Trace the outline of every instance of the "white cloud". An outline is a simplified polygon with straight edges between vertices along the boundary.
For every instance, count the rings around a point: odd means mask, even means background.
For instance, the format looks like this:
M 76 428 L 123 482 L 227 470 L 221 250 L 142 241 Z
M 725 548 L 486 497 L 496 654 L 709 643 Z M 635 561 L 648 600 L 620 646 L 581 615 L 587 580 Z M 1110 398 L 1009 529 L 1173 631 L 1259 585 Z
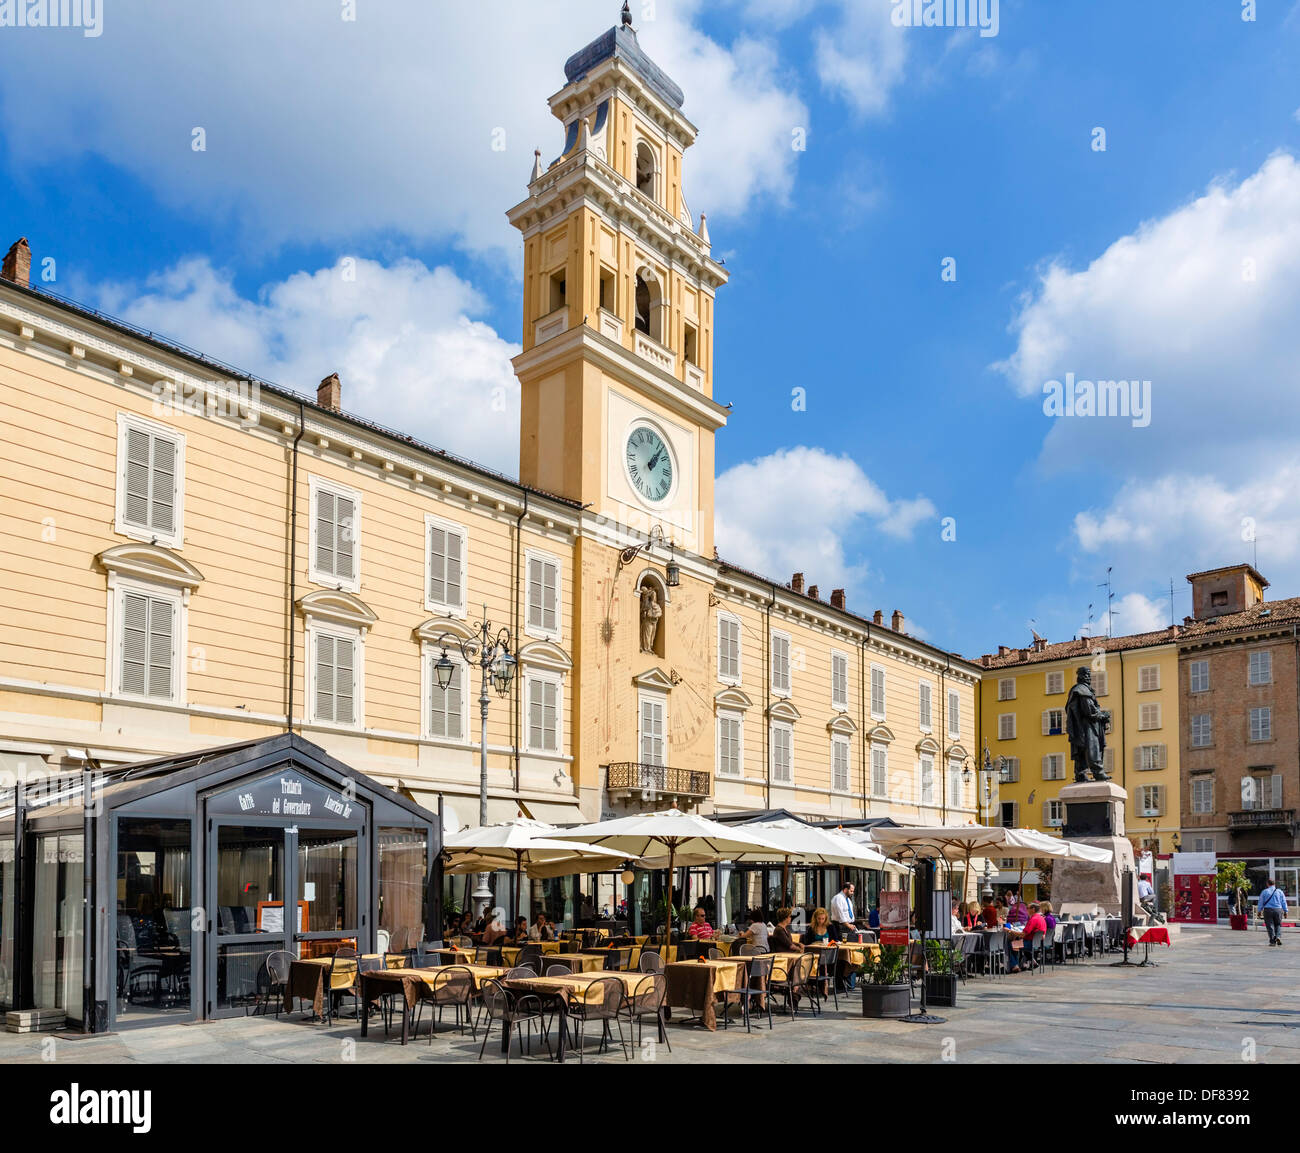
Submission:
M 892 4 L 845 0 L 840 6 L 839 19 L 836 27 L 819 31 L 815 37 L 816 69 L 823 88 L 845 100 L 860 116 L 879 115 L 887 109 L 892 90 L 903 81 L 907 58 L 907 30 L 895 27 L 891 20 Z
M 1149 598 L 1139 593 L 1130 593 L 1115 599 L 1113 611 L 1113 631 L 1116 636 L 1156 631 L 1167 628 L 1170 623 L 1170 607 L 1168 601 Z M 1106 636 L 1107 624 L 1106 610 L 1103 604 L 1098 619 L 1093 620 L 1090 631 L 1086 621 L 1078 626 L 1078 635 L 1099 637 Z
M 1117 465 L 1127 473 L 1150 476 L 1184 468 L 1188 449 L 1213 439 L 1214 451 L 1197 463 L 1209 470 L 1259 465 L 1262 447 L 1300 439 L 1300 409 L 1285 400 L 1300 387 L 1300 328 L 1294 311 L 1300 295 L 1300 166 L 1290 154 L 1276 154 L 1242 182 L 1215 181 L 1202 196 L 1118 240 L 1084 270 L 1072 271 L 1059 261 L 1049 264 L 1012 324 L 1018 342 L 1009 359 L 997 365 L 1021 395 L 1041 403 L 1044 383 L 1074 373 L 1078 380 L 1151 380 L 1150 426 L 1138 428 L 1121 418 L 1057 418 L 1045 436 L 1041 462 L 1048 468 Z
M 102 38 L 41 37 L 41 51 L 10 51 L 0 75 L 0 128 L 18 166 L 54 168 L 83 154 L 96 154 L 134 175 L 179 210 L 235 221 L 258 243 L 328 242 L 389 232 L 417 240 L 455 238 L 475 251 L 509 252 L 517 241 L 502 214 L 525 196 L 534 146 L 550 161 L 560 150 L 563 132 L 545 102 L 562 84 L 565 59 L 614 23 L 618 9 L 573 0 L 543 4 L 514 0 L 483 6 L 399 0 L 357 5 L 355 21 L 342 20 L 340 4 L 287 0 L 269 4 L 238 0 L 207 6 L 121 2 L 106 11 Z M 644 48 L 687 92 L 686 112 L 701 128 L 700 142 L 689 158 L 684 188 L 695 212 L 740 215 L 757 198 L 787 196 L 796 170 L 789 130 L 808 123 L 807 109 L 786 88 L 770 48 L 742 32 L 733 45 L 719 45 L 697 29 L 702 0 L 663 1 L 640 29 Z M 207 151 L 192 151 L 193 129 L 205 130 Z M 504 151 L 492 148 L 496 130 L 504 130 Z
M 144 285 L 105 285 L 94 293 L 97 304 L 133 323 L 207 351 L 242 370 L 312 396 L 320 379 L 337 370 L 343 380 L 343 409 L 513 476 L 518 472 L 519 388 L 509 360 L 520 348 L 501 339 L 490 326 L 473 318 L 485 307 L 477 292 L 448 269 L 405 259 L 386 266 L 370 260 L 357 260 L 353 280 L 343 262 L 264 286 L 254 301 L 240 296 L 226 275 L 196 257 L 149 279 Z
M 873 529 L 894 539 L 909 539 L 920 522 L 938 515 L 934 505 L 924 497 L 891 501 L 849 456 L 836 456 L 818 447 L 798 446 L 734 466 L 717 478 L 715 532 L 721 557 L 784 584 L 793 572 L 804 572 L 809 583 L 819 584 L 825 598 L 833 587 L 857 588 L 868 572 L 866 561 L 850 558 L 849 537 Z

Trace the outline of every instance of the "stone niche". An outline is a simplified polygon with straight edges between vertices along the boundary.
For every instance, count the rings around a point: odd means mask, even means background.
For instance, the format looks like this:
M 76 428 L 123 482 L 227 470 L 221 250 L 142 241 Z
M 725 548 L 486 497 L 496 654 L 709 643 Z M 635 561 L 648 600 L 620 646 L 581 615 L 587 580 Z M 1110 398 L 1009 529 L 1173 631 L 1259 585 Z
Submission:
M 1054 864 L 1051 891 L 1054 906 L 1060 914 L 1094 911 L 1121 916 L 1122 880 L 1126 868 L 1134 872 L 1133 919 L 1140 924 L 1147 919 L 1137 900 L 1135 860 L 1131 843 L 1125 836 L 1125 790 L 1113 782 L 1072 783 L 1062 788 L 1059 795 L 1065 809 L 1064 837 L 1112 851 L 1112 860 L 1109 865 L 1077 860 L 1059 860 Z

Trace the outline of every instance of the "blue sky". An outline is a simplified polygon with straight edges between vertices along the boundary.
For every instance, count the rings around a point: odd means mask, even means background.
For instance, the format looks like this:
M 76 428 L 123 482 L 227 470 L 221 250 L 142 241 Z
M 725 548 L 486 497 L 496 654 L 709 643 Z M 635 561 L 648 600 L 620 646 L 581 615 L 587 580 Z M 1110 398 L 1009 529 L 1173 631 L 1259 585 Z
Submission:
M 1106 567 L 1112 566 L 1119 632 L 1161 626 L 1191 610 L 1184 573 L 1254 556 L 1279 597 L 1300 593 L 1300 427 L 1294 399 L 1300 378 L 1300 5 L 1260 0 L 1254 13 L 1236 0 L 1062 3 L 1001 0 L 996 37 L 966 29 L 894 27 L 891 0 L 661 0 L 632 6 L 643 46 L 682 86 L 701 139 L 688 158 L 684 190 L 733 276 L 719 297 L 715 396 L 736 409 L 717 446 L 722 554 L 783 580 L 798 568 L 824 590 L 845 585 L 853 609 L 901 609 L 925 638 L 973 656 L 1039 633 L 1062 640 L 1104 613 Z M 489 397 L 518 398 L 507 363 L 519 339 L 521 247 L 503 212 L 524 195 L 534 146 L 557 155 L 562 135 L 544 100 L 562 85 L 564 59 L 617 20 L 614 0 L 480 6 L 368 0 L 305 0 L 168 10 L 134 0 L 103 0 L 100 37 L 69 29 L 0 29 L 0 240 L 29 236 L 37 261 L 53 257 L 51 287 L 290 387 L 308 391 L 331 370 L 344 376 L 345 407 L 514 473 L 518 412 L 499 414 Z M 1081 379 L 1150 380 L 1150 421 L 1044 415 L 1042 385 L 1069 372 Z M 806 389 L 807 411 L 791 411 L 792 388 Z M 956 281 L 940 279 L 945 258 L 956 261 Z

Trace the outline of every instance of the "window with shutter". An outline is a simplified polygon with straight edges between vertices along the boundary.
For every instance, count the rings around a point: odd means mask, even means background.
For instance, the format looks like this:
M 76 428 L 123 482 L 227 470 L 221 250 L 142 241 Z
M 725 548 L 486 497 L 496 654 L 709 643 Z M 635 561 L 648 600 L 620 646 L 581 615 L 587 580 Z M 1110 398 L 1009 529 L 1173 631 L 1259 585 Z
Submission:
M 118 599 L 119 628 L 118 647 L 120 654 L 118 691 L 128 695 L 166 701 L 173 700 L 178 679 L 176 644 L 180 606 L 179 601 L 142 592 L 123 590 Z
M 848 792 L 850 787 L 850 745 L 847 737 L 836 736 L 832 740 L 832 780 L 831 787 L 833 791 L 842 792 Z
M 832 707 L 841 710 L 848 710 L 848 657 L 841 653 L 832 653 L 831 662 L 831 682 Z
M 560 701 L 558 680 L 536 676 L 527 677 L 527 752 L 559 752 L 559 721 Z
M 1016 738 L 1016 714 L 1000 714 L 998 720 L 998 740 L 1010 740 Z
M 1014 678 L 1001 678 L 998 683 L 998 700 L 1011 700 L 1016 699 L 1016 682 Z
M 1062 694 L 1065 690 L 1064 679 L 1064 675 L 1063 671 L 1053 671 L 1046 673 L 1046 682 L 1045 691 L 1047 695 Z
M 1094 670 L 1092 678 L 1093 689 L 1096 696 L 1104 696 L 1108 695 L 1108 673 L 1104 670 Z
M 357 639 L 318 631 L 314 633 L 312 651 L 314 685 L 312 695 L 314 706 L 313 721 L 343 725 L 356 724 L 356 700 L 358 695 L 357 672 Z
M 1260 685 L 1272 683 L 1272 654 L 1269 650 L 1250 652 L 1249 657 L 1249 684 L 1254 685 Z
M 640 720 L 639 739 L 641 763 L 658 766 L 665 765 L 665 701 L 660 697 L 643 696 L 639 701 Z
M 1148 665 L 1139 667 L 1139 683 L 1138 687 L 1140 692 L 1153 691 L 1160 689 L 1160 667 L 1156 665 Z
M 1191 812 L 1199 814 L 1206 814 L 1214 812 L 1213 801 L 1213 776 L 1208 776 L 1192 777 L 1191 785 L 1192 789 L 1192 797 Z
M 960 736 L 961 725 L 960 720 L 960 698 L 958 692 L 950 691 L 948 695 L 948 707 L 947 730 L 949 738 L 956 738 Z
M 560 584 L 558 559 L 548 554 L 537 553 L 530 550 L 528 554 L 526 599 L 528 607 L 527 631 L 532 635 L 554 640 L 559 638 L 560 626 L 560 611 L 559 594 Z
M 466 605 L 466 577 L 467 533 L 464 527 L 426 515 L 427 551 L 426 563 L 428 578 L 426 608 L 430 611 L 464 613 Z
M 792 727 L 788 724 L 774 721 L 771 726 L 771 754 L 772 758 L 771 773 L 774 782 L 783 783 L 793 783 L 792 758 Z
M 933 805 L 935 801 L 934 763 L 931 757 L 922 757 L 920 763 L 920 793 L 921 803 L 925 805 Z
M 1140 705 L 1138 730 L 1152 730 L 1161 728 L 1161 706 L 1157 703 Z
M 718 617 L 718 680 L 723 683 L 737 685 L 741 684 L 740 622 L 735 616 L 720 613 Z
M 134 538 L 179 547 L 182 541 L 181 518 L 184 436 L 175 430 L 138 416 L 123 413 L 118 415 L 118 444 L 117 513 L 115 531 Z
M 358 543 L 360 526 L 360 496 L 355 492 L 313 476 L 310 480 L 312 517 L 311 530 L 312 541 L 310 578 L 313 582 L 356 592 L 359 587 Z
M 871 750 L 872 762 L 871 789 L 872 797 L 883 798 L 887 796 L 888 781 L 887 768 L 888 763 L 887 748 L 881 745 L 873 745 Z
M 1061 735 L 1064 731 L 1064 712 L 1060 709 L 1048 709 L 1042 715 L 1042 735 Z
M 771 688 L 773 692 L 787 695 L 791 693 L 790 653 L 791 638 L 785 633 L 772 632 L 770 639 L 771 665 Z
M 1209 660 L 1199 660 L 1189 663 L 1189 687 L 1191 692 L 1195 693 L 1208 691 L 1210 687 Z
M 1271 739 L 1271 709 L 1266 707 L 1251 708 L 1249 712 L 1249 740 L 1254 741 L 1263 741 Z
M 885 669 L 878 665 L 871 665 L 871 697 L 870 708 L 873 719 L 884 720 L 886 716 L 886 678 Z
M 445 690 L 438 685 L 436 674 L 432 667 L 440 658 L 441 653 L 433 653 L 427 658 L 430 664 L 429 679 L 431 695 L 429 729 L 429 737 L 460 741 L 465 739 L 464 705 L 465 666 L 459 661 L 454 661 L 450 679 Z
M 718 718 L 718 774 L 725 776 L 740 776 L 742 771 L 741 758 L 741 722 L 738 716 L 731 714 L 721 714 Z
M 963 808 L 963 784 L 960 765 L 956 762 L 949 761 L 948 796 L 947 801 L 948 807 L 958 809 Z
M 1007 757 L 1002 759 L 1002 764 L 999 777 L 1000 783 L 1017 783 L 1020 779 L 1020 757 Z
M 1213 737 L 1212 720 L 1212 714 L 1196 714 L 1191 719 L 1191 745 L 1198 748 L 1211 746 Z
M 929 733 L 932 729 L 932 686 L 926 682 L 919 682 L 919 726 L 922 731 Z

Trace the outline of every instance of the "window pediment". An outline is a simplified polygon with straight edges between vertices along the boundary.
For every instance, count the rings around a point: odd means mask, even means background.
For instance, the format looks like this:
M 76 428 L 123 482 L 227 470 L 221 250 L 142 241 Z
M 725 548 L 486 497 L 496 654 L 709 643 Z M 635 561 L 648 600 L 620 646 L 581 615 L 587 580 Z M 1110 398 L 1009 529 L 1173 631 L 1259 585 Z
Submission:
M 634 684 L 637 688 L 666 693 L 670 692 L 675 683 L 672 678 L 659 667 L 654 667 L 632 678 Z
M 875 724 L 868 733 L 868 738 L 871 742 L 887 744 L 894 740 L 895 736 L 889 728 L 883 724 Z
M 963 760 L 969 756 L 969 752 L 959 743 L 954 743 L 949 746 L 947 753 L 948 759 Z
M 546 641 L 536 641 L 523 647 L 517 654 L 520 664 L 529 668 L 536 668 L 562 672 L 566 672 L 572 669 L 573 663 L 570 657 L 559 645 Z
M 359 597 L 350 593 L 332 590 L 318 590 L 302 596 L 297 603 L 300 612 L 309 619 L 322 620 L 367 630 L 376 622 L 377 616 Z
M 916 751 L 921 754 L 937 756 L 941 752 L 940 745 L 931 737 L 925 736 L 916 744 Z
M 112 577 L 127 577 L 192 592 L 205 578 L 200 571 L 171 550 L 155 545 L 140 543 L 129 543 L 112 547 L 99 554 L 96 559 L 99 565 Z
M 447 617 L 435 617 L 426 621 L 413 630 L 413 635 L 417 641 L 436 645 L 440 638 L 447 634 L 459 640 L 467 640 L 476 638 L 478 634 L 462 621 Z
M 838 713 L 827 723 L 827 728 L 830 733 L 850 736 L 856 733 L 857 727 L 853 721 L 844 713 Z
M 728 687 L 716 693 L 714 699 L 716 709 L 727 709 L 744 711 L 752 707 L 752 701 L 749 696 L 739 689 L 734 687 Z
M 789 723 L 793 723 L 801 719 L 801 715 L 792 702 L 786 699 L 782 699 L 774 702 L 766 711 L 770 719 Z

